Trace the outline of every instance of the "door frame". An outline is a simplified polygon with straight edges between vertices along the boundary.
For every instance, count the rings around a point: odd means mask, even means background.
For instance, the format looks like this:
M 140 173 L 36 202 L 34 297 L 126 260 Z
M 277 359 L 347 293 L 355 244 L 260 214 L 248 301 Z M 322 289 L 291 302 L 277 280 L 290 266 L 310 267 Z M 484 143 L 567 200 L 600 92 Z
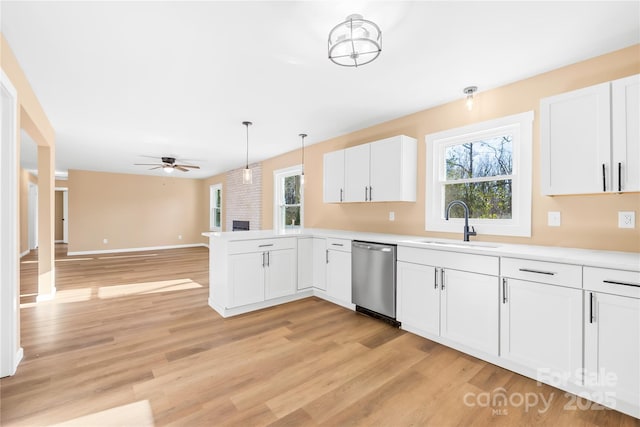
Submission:
M 68 187 L 55 187 L 55 191 L 61 191 L 63 198 L 63 212 L 62 216 L 63 224 L 63 236 L 62 243 L 69 244 L 68 231 L 69 222 L 68 209 Z
M 0 70 L 0 93 L 1 109 L 0 134 L 3 142 L 0 146 L 0 190 L 2 201 L 13 209 L 0 209 L 0 325 L 0 378 L 15 374 L 18 365 L 23 355 L 23 350 L 19 345 L 20 326 L 19 321 L 19 288 L 20 284 L 19 269 L 19 241 L 18 234 L 19 218 L 18 187 L 19 183 L 18 166 L 18 110 L 17 91 L 3 70 Z
M 27 208 L 28 212 L 27 220 L 28 236 L 28 247 L 29 251 L 37 249 L 38 245 L 38 185 L 29 181 L 28 188 L 28 204 Z

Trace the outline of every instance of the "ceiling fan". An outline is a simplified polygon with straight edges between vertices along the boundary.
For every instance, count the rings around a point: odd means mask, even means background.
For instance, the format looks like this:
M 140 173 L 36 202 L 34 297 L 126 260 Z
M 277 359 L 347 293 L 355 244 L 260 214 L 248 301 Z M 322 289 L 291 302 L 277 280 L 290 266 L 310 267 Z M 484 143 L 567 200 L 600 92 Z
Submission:
M 187 172 L 191 169 L 200 169 L 200 166 L 181 164 L 177 164 L 175 157 L 161 157 L 161 163 L 147 164 L 133 164 L 139 166 L 155 166 L 148 170 L 153 170 L 162 168 L 164 172 L 168 173 L 172 173 L 175 168 L 183 172 Z

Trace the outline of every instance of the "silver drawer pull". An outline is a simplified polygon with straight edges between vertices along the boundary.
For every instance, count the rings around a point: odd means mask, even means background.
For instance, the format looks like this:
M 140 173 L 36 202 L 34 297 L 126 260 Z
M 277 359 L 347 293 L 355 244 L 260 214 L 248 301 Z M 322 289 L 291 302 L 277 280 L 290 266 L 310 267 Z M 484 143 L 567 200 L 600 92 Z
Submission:
M 607 280 L 603 280 L 603 283 L 611 284 L 615 285 L 619 285 L 636 287 L 640 287 L 640 284 L 624 282 L 613 281 Z
M 262 244 L 257 247 L 263 248 L 261 247 L 270 247 L 274 246 L 273 242 L 272 244 Z
M 550 272 L 537 270 L 522 268 L 520 268 L 519 271 L 523 272 L 539 274 L 550 275 L 552 276 L 557 274 L 554 272 Z
M 343 247 L 344 245 L 345 244 L 337 243 L 332 243 L 332 246 L 336 246 Z

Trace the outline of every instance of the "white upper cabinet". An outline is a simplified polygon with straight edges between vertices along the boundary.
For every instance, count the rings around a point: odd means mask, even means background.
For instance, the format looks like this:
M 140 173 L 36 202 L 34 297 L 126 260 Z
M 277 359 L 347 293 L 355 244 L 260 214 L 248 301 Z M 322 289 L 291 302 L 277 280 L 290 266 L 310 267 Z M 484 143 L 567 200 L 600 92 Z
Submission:
M 640 74 L 612 82 L 612 127 L 613 191 L 640 191 Z
M 546 195 L 579 194 L 610 192 L 639 191 L 640 185 L 640 144 L 639 135 L 640 75 L 612 81 L 542 99 L 540 104 L 541 114 L 541 144 L 542 192 Z
M 345 157 L 345 150 L 338 150 L 340 151 L 329 152 L 324 155 L 323 172 L 324 187 L 323 194 L 323 199 L 324 203 L 338 203 L 344 201 Z
M 368 195 L 370 183 L 370 148 L 371 144 L 365 144 L 353 147 L 345 149 L 345 202 L 363 202 L 369 199 Z
M 417 144 L 416 139 L 401 135 L 325 154 L 324 159 L 324 203 L 341 202 L 365 202 L 416 201 L 417 157 Z M 337 171 L 342 164 L 342 172 Z

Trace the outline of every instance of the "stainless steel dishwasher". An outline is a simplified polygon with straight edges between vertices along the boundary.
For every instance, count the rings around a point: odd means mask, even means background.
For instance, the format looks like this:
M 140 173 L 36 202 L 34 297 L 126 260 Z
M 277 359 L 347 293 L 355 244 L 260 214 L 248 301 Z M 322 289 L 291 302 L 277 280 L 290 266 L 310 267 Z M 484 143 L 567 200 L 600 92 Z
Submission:
M 356 305 L 356 310 L 388 322 L 395 326 L 401 325 L 396 320 L 396 245 L 392 245 L 361 241 L 352 241 L 352 303 Z

